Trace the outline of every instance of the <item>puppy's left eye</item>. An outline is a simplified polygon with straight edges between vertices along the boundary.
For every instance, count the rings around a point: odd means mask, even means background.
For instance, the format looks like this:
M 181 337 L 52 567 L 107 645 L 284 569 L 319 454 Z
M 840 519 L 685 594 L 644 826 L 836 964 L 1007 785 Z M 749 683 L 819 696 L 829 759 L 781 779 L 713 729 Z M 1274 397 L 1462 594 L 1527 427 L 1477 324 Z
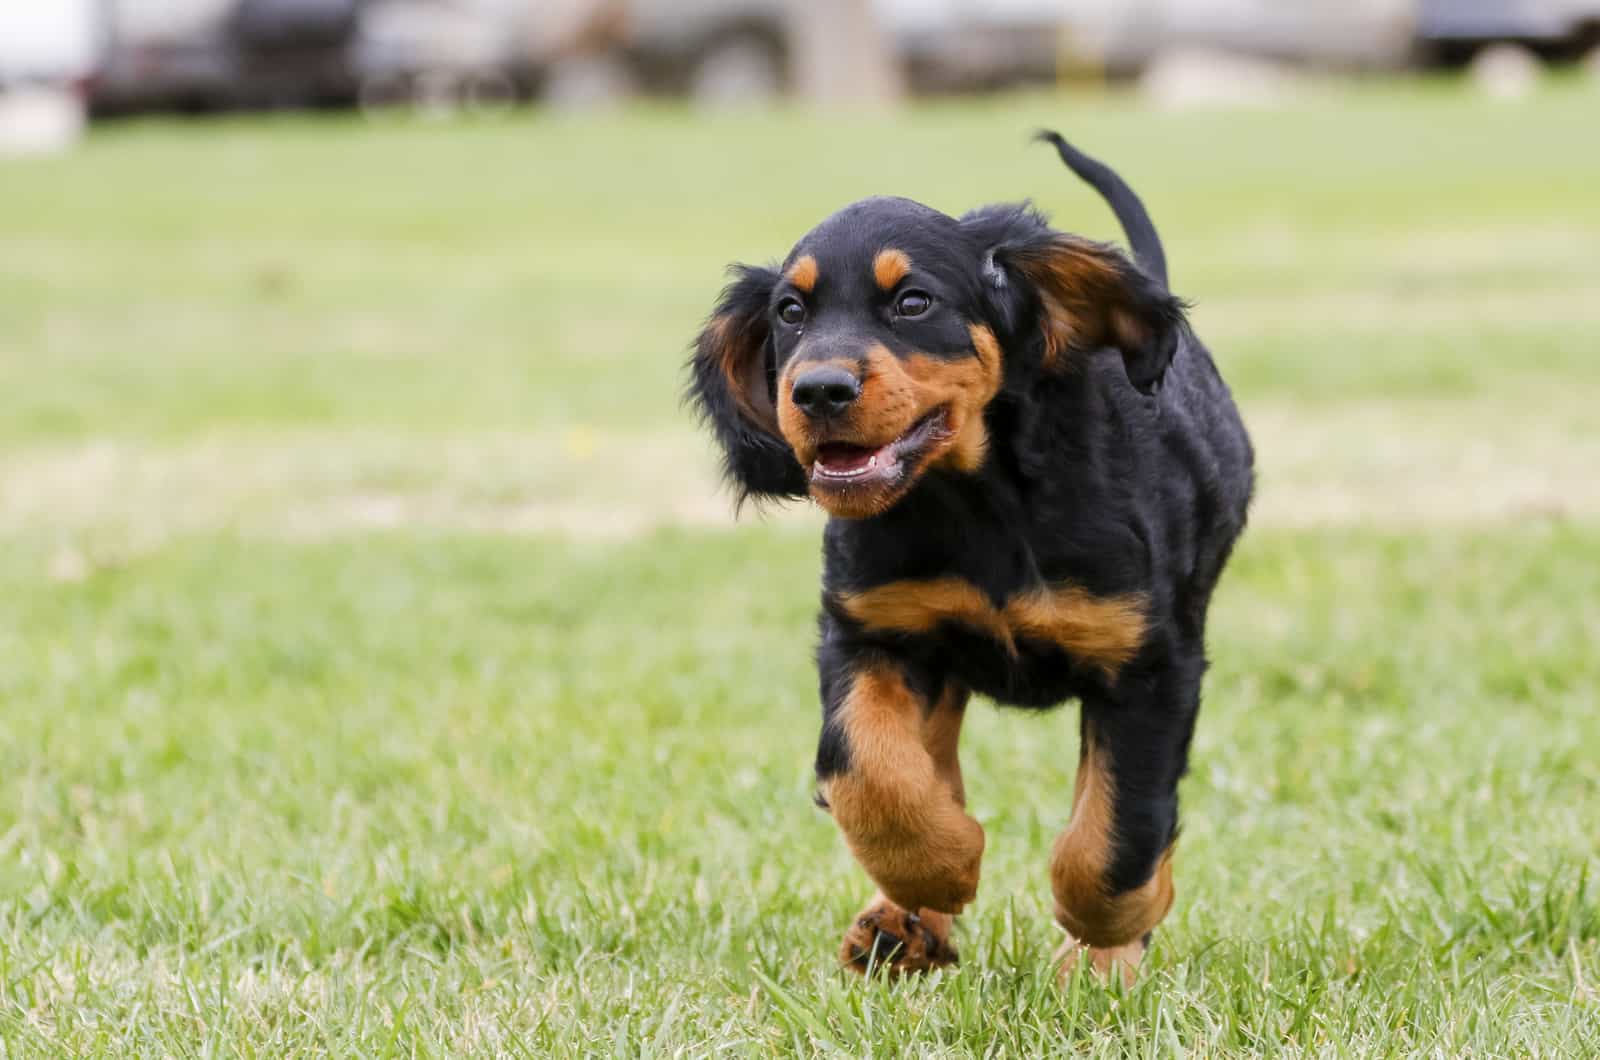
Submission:
M 895 304 L 895 311 L 898 316 L 905 317 L 916 317 L 925 314 L 932 306 L 932 297 L 921 291 L 911 290 L 901 294 Z
M 792 326 L 801 324 L 805 317 L 804 305 L 794 298 L 786 298 L 778 305 L 778 316 L 783 323 Z

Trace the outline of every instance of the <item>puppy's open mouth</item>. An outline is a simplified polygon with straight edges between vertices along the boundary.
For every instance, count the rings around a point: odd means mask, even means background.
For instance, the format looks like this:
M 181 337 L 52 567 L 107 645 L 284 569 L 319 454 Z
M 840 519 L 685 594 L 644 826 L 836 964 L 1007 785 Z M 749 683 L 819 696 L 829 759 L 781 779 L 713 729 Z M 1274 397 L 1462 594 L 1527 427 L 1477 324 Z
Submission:
M 887 444 L 875 447 L 839 442 L 825 442 L 818 446 L 811 474 L 812 484 L 824 487 L 861 487 L 890 484 L 899 481 L 906 469 L 930 448 L 948 435 L 945 409 L 936 409 L 918 420 L 902 434 Z

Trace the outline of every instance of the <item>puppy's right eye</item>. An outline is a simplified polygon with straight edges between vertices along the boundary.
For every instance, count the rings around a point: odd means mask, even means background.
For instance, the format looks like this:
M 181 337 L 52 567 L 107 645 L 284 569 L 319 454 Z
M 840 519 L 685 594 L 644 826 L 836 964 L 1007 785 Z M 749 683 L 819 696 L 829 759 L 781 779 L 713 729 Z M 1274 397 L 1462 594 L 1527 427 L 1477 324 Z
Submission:
M 799 324 L 804 320 L 805 314 L 804 306 L 795 298 L 786 298 L 778 305 L 778 315 L 780 320 L 786 324 L 793 326 Z

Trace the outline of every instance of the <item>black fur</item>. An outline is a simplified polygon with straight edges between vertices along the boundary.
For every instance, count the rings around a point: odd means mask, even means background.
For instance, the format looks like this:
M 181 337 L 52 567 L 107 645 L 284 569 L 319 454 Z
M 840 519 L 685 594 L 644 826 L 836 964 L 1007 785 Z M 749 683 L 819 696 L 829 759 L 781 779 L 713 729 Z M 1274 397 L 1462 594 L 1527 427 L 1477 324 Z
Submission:
M 715 346 L 719 333 L 709 325 L 697 339 L 686 396 L 715 434 L 723 453 L 725 477 L 736 488 L 740 502 L 751 497 L 800 497 L 806 495 L 806 475 L 783 440 L 775 435 L 771 426 L 752 419 L 740 406 L 725 379 Z M 742 265 L 731 268 L 734 279 L 723 291 L 711 320 L 728 320 L 736 331 L 726 339 L 749 347 L 741 351 L 749 372 L 748 387 L 753 391 L 764 391 L 765 402 L 771 405 L 776 371 L 768 321 L 769 303 L 779 274 L 770 269 Z
M 946 682 L 958 682 L 1007 705 L 1041 709 L 1080 699 L 1085 723 L 1113 759 L 1116 854 L 1108 882 L 1114 894 L 1143 884 L 1177 831 L 1177 781 L 1184 771 L 1205 668 L 1205 620 L 1212 592 L 1244 523 L 1253 481 L 1251 446 L 1227 387 L 1167 286 L 1165 254 L 1143 205 L 1115 173 L 1047 133 L 1067 164 L 1105 195 L 1126 230 L 1139 264 L 1111 248 L 1057 232 L 1028 204 L 985 207 L 956 219 L 903 199 L 874 198 L 844 208 L 800 241 L 785 265 L 808 253 L 821 263 L 821 283 L 804 328 L 785 328 L 776 315 L 786 287 L 782 272 L 746 269 L 725 295 L 716 315 L 755 318 L 747 336 L 767 396 L 791 356 L 846 356 L 866 341 L 953 362 L 975 355 L 965 325 L 982 323 L 1000 340 L 1005 368 L 1002 386 L 983 413 L 990 443 L 976 471 L 931 468 L 885 511 L 870 518 L 832 518 L 826 526 L 819 666 L 824 723 L 816 764 L 820 778 L 851 768 L 850 750 L 834 718 L 862 661 L 892 659 L 930 704 Z M 930 634 L 884 635 L 857 626 L 839 598 L 889 582 L 937 577 L 964 578 L 997 604 L 1040 586 L 1069 583 L 1101 596 L 1144 594 L 1150 628 L 1136 656 L 1113 677 L 1047 642 L 1019 641 L 1014 656 L 976 629 L 948 623 Z M 742 496 L 803 496 L 809 475 L 778 435 L 740 414 L 723 376 L 710 366 L 704 335 L 694 361 L 691 394 L 724 448 L 729 477 Z M 905 249 L 939 309 L 916 321 L 887 317 L 869 274 L 874 253 L 885 246 Z M 1073 347 L 1049 356 L 1050 312 L 1065 302 L 1122 323 L 1122 329 L 1079 327 Z M 1062 271 L 1061 256 L 1076 255 L 1096 268 Z
M 1139 198 L 1119 175 L 1105 165 L 1079 151 L 1053 130 L 1040 130 L 1035 140 L 1052 144 L 1065 164 L 1078 176 L 1093 187 L 1106 199 L 1128 239 L 1130 247 L 1144 272 L 1162 288 L 1169 286 L 1169 281 L 1165 253 L 1153 223 Z

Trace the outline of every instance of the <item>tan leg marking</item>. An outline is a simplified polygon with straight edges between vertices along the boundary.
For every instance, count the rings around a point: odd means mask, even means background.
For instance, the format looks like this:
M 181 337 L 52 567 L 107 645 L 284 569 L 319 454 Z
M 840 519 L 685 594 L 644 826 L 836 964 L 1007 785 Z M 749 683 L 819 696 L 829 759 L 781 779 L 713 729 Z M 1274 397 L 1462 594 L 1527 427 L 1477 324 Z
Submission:
M 924 741 L 923 705 L 894 668 L 881 664 L 860 672 L 839 710 L 851 765 L 846 771 L 822 781 L 821 792 L 855 857 L 891 901 L 905 909 L 957 913 L 975 897 L 984 842 L 982 826 L 965 812 Z
M 1139 888 L 1116 895 L 1109 894 L 1106 882 L 1114 851 L 1113 788 L 1107 753 L 1093 744 L 1092 736 L 1080 761 L 1071 822 L 1054 843 L 1051 865 L 1052 887 L 1056 903 L 1056 920 L 1076 942 L 1098 949 L 1112 950 L 1136 943 L 1166 915 L 1174 899 L 1171 869 L 1172 847 L 1168 848 L 1151 878 Z
M 1124 986 L 1130 988 L 1136 983 L 1138 968 L 1146 950 L 1142 939 L 1118 947 L 1108 948 L 1096 948 L 1085 945 L 1068 935 L 1052 956 L 1057 968 L 1058 981 L 1063 987 L 1069 982 L 1080 962 L 1086 957 L 1097 977 L 1108 983 L 1114 972 L 1119 975 Z
M 892 975 L 918 973 L 957 963 L 958 955 L 950 939 L 954 917 L 927 908 L 914 915 L 879 893 L 857 915 L 841 940 L 840 963 L 860 973 L 879 968 Z M 958 751 L 959 739 L 969 693 L 965 688 L 950 683 L 922 724 L 921 741 L 932 761 L 935 772 L 959 804 L 966 805 Z
M 947 685 L 939 700 L 924 721 L 922 729 L 922 741 L 933 763 L 935 771 L 961 806 L 966 804 L 964 786 L 959 758 L 959 740 L 969 694 L 965 688 L 953 683 Z

